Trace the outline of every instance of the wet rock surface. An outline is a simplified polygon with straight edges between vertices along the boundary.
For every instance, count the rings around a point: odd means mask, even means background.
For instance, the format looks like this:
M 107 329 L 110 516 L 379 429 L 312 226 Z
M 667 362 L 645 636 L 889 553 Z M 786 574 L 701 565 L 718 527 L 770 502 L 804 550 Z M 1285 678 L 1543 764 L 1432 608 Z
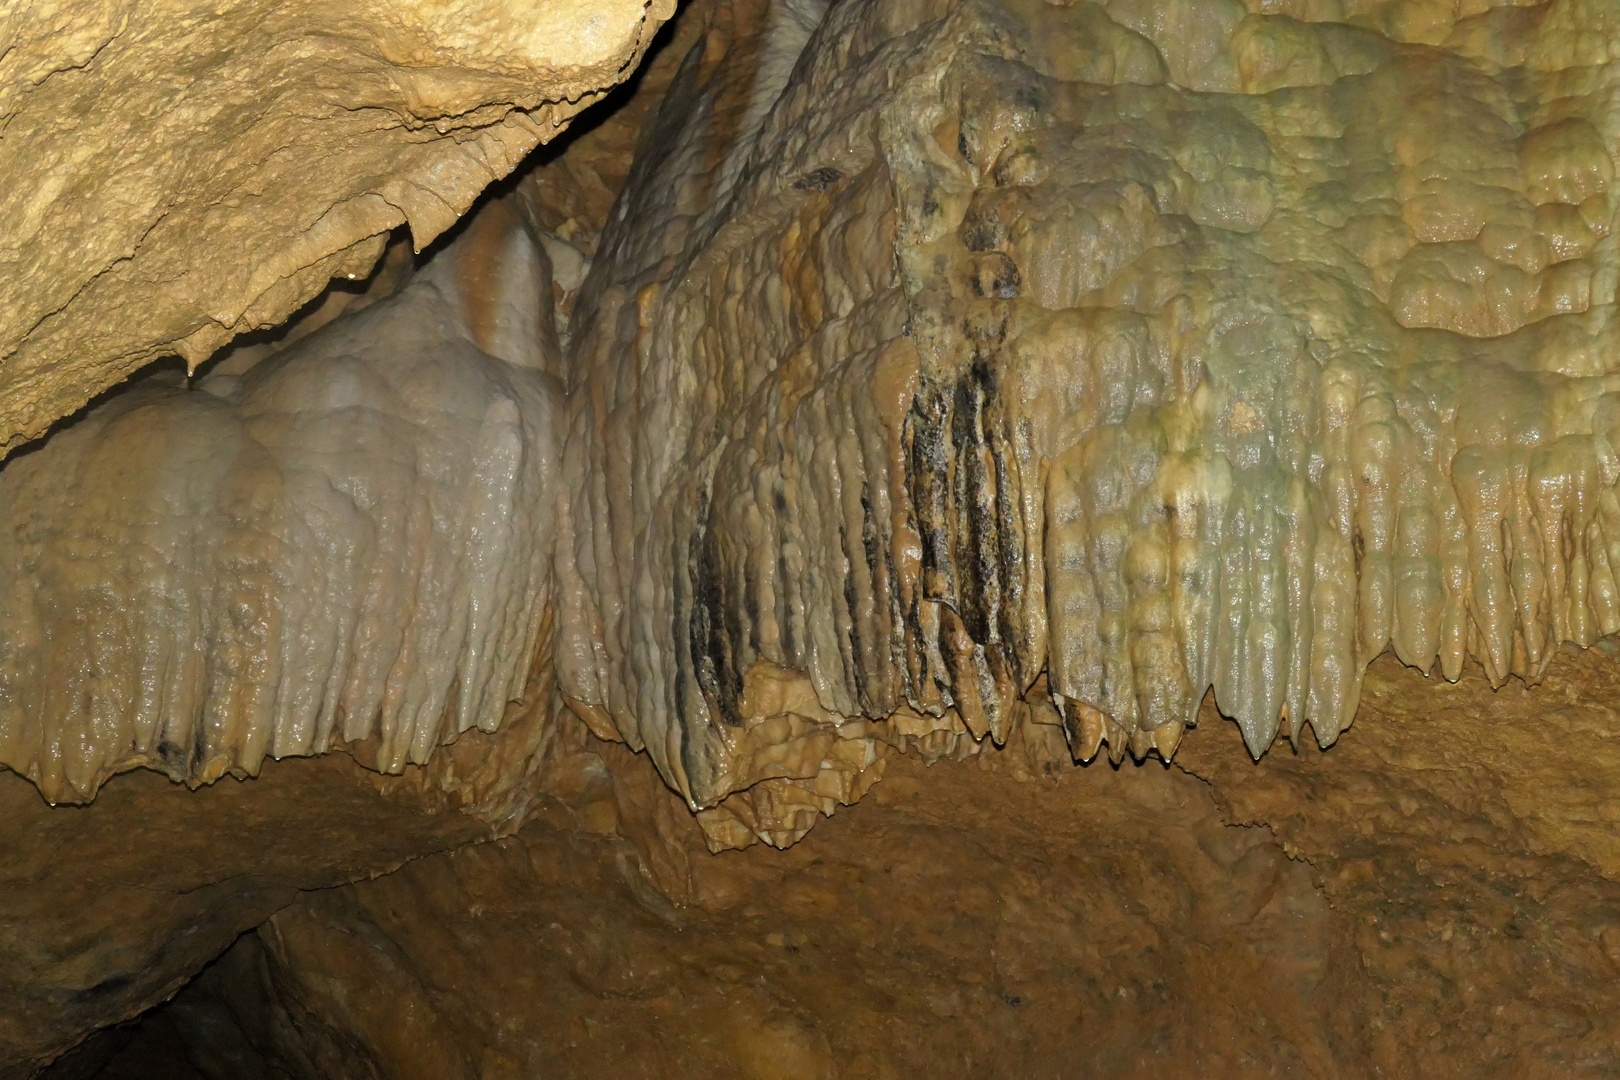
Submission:
M 766 3 L 695 3 L 626 103 L 490 204 L 525 218 L 543 273 L 473 277 L 451 335 L 481 351 L 434 385 L 541 424 L 520 440 L 537 489 L 466 530 L 445 510 L 500 470 L 474 454 L 468 475 L 404 468 L 373 505 L 383 526 L 416 499 L 442 558 L 374 578 L 389 597 L 370 629 L 393 634 L 449 578 L 512 583 L 470 541 L 502 533 L 528 584 L 462 596 L 471 618 L 503 603 L 522 643 L 399 653 L 395 679 L 249 708 L 265 688 L 314 684 L 312 666 L 227 641 L 218 722 L 168 742 L 112 676 L 155 654 L 127 626 L 63 613 L 126 610 L 141 567 L 101 575 L 95 556 L 145 549 L 37 474 L 45 562 L 79 571 L 8 583 L 36 621 L 8 619 L 0 643 L 50 629 L 74 679 L 23 664 L 0 689 L 0 748 L 54 797 L 87 798 L 112 771 L 142 763 L 209 787 L 192 796 L 147 773 L 114 778 L 90 808 L 49 811 L 20 780 L 0 791 L 11 879 L 0 883 L 0 990 L 24 1004 L 0 1025 L 0 1070 L 18 1074 L 109 1023 L 52 1067 L 51 1080 L 153 1076 L 1163 1076 L 1608 1076 L 1620 1069 L 1620 851 L 1610 794 L 1620 788 L 1615 555 L 1613 117 L 1617 23 L 1602 2 L 1474 9 L 1414 0 L 1280 4 Z M 260 354 L 220 362 L 224 405 L 390 310 L 377 304 L 247 370 Z M 281 509 L 315 506 L 306 493 L 235 508 L 191 491 L 198 536 L 257 543 Z M 137 463 L 120 505 L 163 518 L 152 478 L 192 478 L 172 460 L 140 466 L 138 428 L 109 458 Z M 261 611 L 297 641 L 304 595 L 297 566 L 265 575 Z M 477 426 L 431 408 L 390 444 L 401 460 Z M 60 698 L 58 739 L 3 711 L 30 685 Z M 419 344 L 446 329 L 435 307 L 413 301 L 393 333 Z M 242 560 L 176 560 L 205 590 L 235 585 Z M 555 302 L 556 327 L 510 319 L 512 290 Z M 332 749 L 401 779 L 365 775 L 347 758 L 257 769 L 270 757 Z M 518 365 L 546 394 L 510 393 L 505 345 L 541 342 Z
M 239 374 L 213 371 L 194 385 L 148 382 L 116 396 L 0 474 L 0 762 L 35 782 L 51 802 L 88 801 L 109 775 L 144 764 L 191 784 L 256 773 L 264 760 L 348 748 L 381 771 L 395 773 L 468 729 L 494 730 L 528 685 L 548 608 L 558 441 L 555 332 L 535 298 L 551 290 L 544 253 L 508 203 L 495 203 L 394 294 L 325 327 Z
M 1280 736 L 1331 745 L 1355 714 L 1364 666 L 1389 646 L 1408 664 L 1455 679 L 1472 658 L 1493 682 L 1538 676 L 1561 640 L 1589 645 L 1620 628 L 1608 535 L 1616 529 L 1610 425 L 1615 273 L 1611 92 L 1613 28 L 1602 5 L 1558 0 L 1488 50 L 1491 20 L 1437 33 L 1384 13 L 1247 12 L 1235 5 L 960 4 L 835 5 L 808 39 L 791 75 L 769 68 L 771 23 L 742 17 L 703 40 L 670 88 L 577 304 L 565 479 L 571 498 L 558 586 L 569 598 L 557 664 L 563 690 L 652 756 L 669 782 L 702 807 L 763 783 L 792 783 L 828 807 L 863 790 L 862 771 L 901 736 L 869 727 L 880 720 L 939 738 L 1004 740 L 1035 706 L 1053 709 L 1076 757 L 1171 755 L 1211 688 L 1257 758 Z M 754 691 L 797 672 L 820 715 Z M 762 117 L 752 103 L 786 86 Z

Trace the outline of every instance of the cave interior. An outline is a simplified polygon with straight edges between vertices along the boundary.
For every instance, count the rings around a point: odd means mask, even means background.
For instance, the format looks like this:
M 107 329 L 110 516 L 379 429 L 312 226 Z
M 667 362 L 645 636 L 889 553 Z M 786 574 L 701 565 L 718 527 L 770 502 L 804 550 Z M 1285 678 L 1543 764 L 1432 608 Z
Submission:
M 19 65 L 0 69 L 1 174 L 43 178 L 0 244 L 14 290 L 60 296 L 0 334 L 0 1002 L 0 1080 L 518 1080 L 522 1078 L 1620 1077 L 1620 5 L 1611 0 L 692 0 L 679 9 L 589 1 L 378 4 L 376 25 L 301 3 L 248 29 L 182 0 L 109 22 L 78 0 L 13 19 Z M 69 255 L 136 213 L 90 182 L 101 143 L 134 132 L 164 168 L 131 176 L 173 212 L 78 280 Z M 50 93 L 97 102 L 156 71 L 224 111 L 129 109 L 128 129 L 75 128 L 79 159 L 49 140 Z M 253 33 L 287 74 L 258 121 L 239 111 L 263 65 Z M 303 159 L 223 176 L 282 107 L 268 140 Z M 206 37 L 249 74 L 209 85 Z

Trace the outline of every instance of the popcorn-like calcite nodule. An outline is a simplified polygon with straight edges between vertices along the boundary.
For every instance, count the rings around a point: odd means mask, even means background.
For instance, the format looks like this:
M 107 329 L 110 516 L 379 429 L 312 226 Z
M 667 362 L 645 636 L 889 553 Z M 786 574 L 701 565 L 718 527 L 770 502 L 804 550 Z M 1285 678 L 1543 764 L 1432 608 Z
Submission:
M 1416 3 L 1354 5 L 904 0 L 833 6 L 787 77 L 758 61 L 771 50 L 739 28 L 700 43 L 664 102 L 575 310 L 558 667 L 564 690 L 598 724 L 643 747 L 696 807 L 744 790 L 770 792 L 715 827 L 780 840 L 760 815 L 792 786 L 821 810 L 859 791 L 883 744 L 958 747 L 1030 721 L 1060 725 L 1076 757 L 1171 754 L 1209 689 L 1259 757 L 1279 734 L 1331 744 L 1355 715 L 1363 667 L 1382 651 L 1451 680 L 1474 658 L 1492 681 L 1537 677 L 1559 641 L 1589 645 L 1620 630 L 1613 155 L 1620 28 L 1606 3 L 1582 0 L 1467 12 Z M 774 102 L 757 128 L 741 122 L 760 93 Z

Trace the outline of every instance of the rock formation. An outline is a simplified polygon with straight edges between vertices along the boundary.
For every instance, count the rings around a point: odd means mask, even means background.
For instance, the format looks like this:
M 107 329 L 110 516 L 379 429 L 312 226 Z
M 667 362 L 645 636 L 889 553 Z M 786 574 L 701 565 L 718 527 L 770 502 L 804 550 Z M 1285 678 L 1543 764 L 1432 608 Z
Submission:
M 755 138 L 746 121 L 768 72 L 695 54 L 665 100 L 657 141 L 672 149 L 643 159 L 578 303 L 567 488 L 573 493 L 560 586 L 589 621 L 563 626 L 558 672 L 565 694 L 599 710 L 697 806 L 780 776 L 847 792 L 880 743 L 937 730 L 1000 742 L 1023 718 L 1060 723 L 1076 758 L 1172 755 L 1209 688 L 1258 758 L 1281 732 L 1330 746 L 1354 717 L 1363 667 L 1388 646 L 1407 664 L 1455 680 L 1473 658 L 1493 681 L 1538 677 L 1559 641 L 1589 645 L 1620 628 L 1610 535 L 1620 535 L 1610 375 L 1616 278 L 1609 61 L 1616 28 L 1605 4 L 1554 3 L 1496 36 L 1500 11 L 1461 21 L 1433 46 L 1296 11 L 1249 14 L 1234 5 L 967 4 L 837 5 Z M 804 708 L 782 704 L 782 681 L 803 680 Z
M 348 313 L 333 299 L 276 345 L 251 345 L 192 380 L 154 376 L 102 403 L 0 469 L 0 760 L 54 801 L 89 801 L 113 773 L 146 765 L 193 786 L 231 775 L 314 800 L 348 764 L 267 767 L 268 759 L 343 751 L 379 774 L 356 817 L 421 805 L 432 819 L 369 851 L 333 817 L 335 855 L 214 893 L 200 940 L 148 950 L 141 977 L 74 968 L 71 927 L 28 908 L 10 946 L 39 1034 L 6 1033 L 0 1065 L 21 1070 L 171 992 L 240 930 L 259 926 L 145 1027 L 95 1037 L 55 1067 L 63 1080 L 175 1037 L 197 1075 L 502 1076 L 605 1068 L 603 1023 L 620 1073 L 675 1068 L 636 1033 L 665 1022 L 697 1033 L 689 1075 L 1062 1074 L 1064 1061 L 1114 1076 L 1195 1054 L 1215 1072 L 1332 1075 L 1614 1066 L 1620 864 L 1604 793 L 1620 783 L 1611 662 L 1620 625 L 1615 205 L 1620 20 L 1608 0 L 1552 0 L 1536 6 L 1211 0 L 699 0 L 624 107 L 509 186 L 413 273 L 395 257 Z M 139 358 L 176 347 L 190 364 L 234 332 L 280 318 L 335 271 L 368 272 L 399 202 L 339 168 L 319 178 L 393 207 L 296 274 L 265 254 L 278 288 L 224 319 L 178 291 L 135 327 L 147 344 L 85 347 L 85 365 L 3 398 L 29 436 Z M 505 100 L 486 79 L 454 82 L 471 105 L 421 145 L 445 150 L 457 124 L 529 129 L 563 76 Z M 868 795 L 887 768 L 903 781 L 841 833 L 860 853 L 711 853 L 800 841 L 819 818 Z M 884 962 L 920 973 L 843 1004 L 832 976 L 884 933 Z M 316 897 L 301 890 L 459 843 L 472 832 L 506 839 Z M 409 22 L 469 52 L 536 22 Z M 628 10 L 614 56 L 633 61 L 661 14 Z M 884 883 L 914 846 L 934 853 L 934 878 Z M 126 305 L 142 295 L 103 273 L 78 295 Z M 128 949 L 136 927 L 99 930 L 96 966 Z M 148 917 L 170 941 L 192 902 L 165 900 Z M 452 219 L 406 211 L 417 246 Z M 208 316 L 182 349 L 166 318 Z M 963 1027 L 931 1046 L 924 1013 Z M 1326 755 L 1358 714 L 1373 730 Z M 740 927 L 796 961 L 727 939 Z M 183 895 L 196 868 L 154 878 Z M 135 856 L 109 877 L 154 874 Z
M 746 1078 L 1074 1077 L 1308 1077 L 1603 1076 L 1620 1044 L 1620 897 L 1611 791 L 1620 780 L 1615 664 L 1599 654 L 1559 653 L 1537 689 L 1473 677 L 1436 687 L 1388 656 L 1369 667 L 1357 727 L 1327 754 L 1309 745 L 1250 764 L 1236 729 L 1210 713 L 1167 768 L 1061 767 L 1019 780 L 1025 757 L 1012 747 L 924 769 L 919 755 L 899 755 L 868 796 L 784 853 L 763 847 L 711 857 L 689 813 L 641 757 L 599 742 L 580 748 L 607 765 L 503 841 L 424 858 L 377 880 L 304 896 L 274 916 L 143 1025 L 87 1043 L 84 1056 L 137 1039 L 119 1058 L 150 1061 L 166 1024 L 177 1076 L 272 1078 L 341 1075 Z M 1537 749 L 1545 727 L 1584 765 L 1577 783 L 1561 759 Z
M 50 801 L 89 800 L 107 776 L 145 764 L 192 783 L 257 772 L 263 760 L 357 744 L 384 772 L 427 761 L 435 746 L 473 727 L 492 731 L 527 683 L 549 597 L 557 429 L 554 385 L 543 372 L 558 363 L 550 310 L 535 303 L 551 286 L 540 244 L 499 204 L 397 294 L 309 336 L 242 375 L 212 374 L 193 387 L 140 386 L 118 396 L 0 474 L 0 565 L 8 571 L 0 605 L 0 761 L 34 781 Z
M 195 365 L 238 333 L 277 324 L 321 291 L 331 277 L 365 277 L 391 229 L 407 222 L 419 250 L 451 225 L 489 183 L 502 177 L 633 69 L 674 4 L 618 0 L 316 0 L 203 3 L 196 0 L 24 0 L 0 13 L 0 175 L 7 178 L 0 219 L 0 456 L 147 363 L 177 353 Z
M 444 801 L 432 790 L 377 791 L 377 778 L 341 754 L 288 764 L 246 785 L 230 779 L 192 793 L 145 769 L 119 779 L 90 807 L 47 807 L 30 783 L 0 774 L 0 854 L 0 1001 L 0 1077 L 27 1077 L 96 1030 L 115 1025 L 168 998 L 233 941 L 309 889 L 328 888 L 393 870 L 409 860 L 486 838 L 490 828 L 475 816 L 438 812 Z

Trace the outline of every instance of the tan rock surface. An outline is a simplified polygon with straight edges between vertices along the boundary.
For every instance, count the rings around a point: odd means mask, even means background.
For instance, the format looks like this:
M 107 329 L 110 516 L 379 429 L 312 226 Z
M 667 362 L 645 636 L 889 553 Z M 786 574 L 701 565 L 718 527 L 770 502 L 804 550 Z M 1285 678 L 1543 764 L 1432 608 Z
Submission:
M 95 1028 L 125 1019 L 173 991 L 238 933 L 287 903 L 301 889 L 328 887 L 356 876 L 385 872 L 409 859 L 517 827 L 547 780 L 546 760 L 559 730 L 548 714 L 550 678 L 543 639 L 526 706 L 506 708 L 506 696 L 517 696 L 528 667 L 529 649 L 520 641 L 501 681 L 515 681 L 478 709 L 483 727 L 505 719 L 499 735 L 459 732 L 453 717 L 428 710 L 427 723 L 447 725 L 430 741 L 449 740 L 426 769 L 406 768 L 404 777 L 383 782 L 345 758 L 303 767 L 270 768 L 262 782 L 225 781 L 200 800 L 185 800 L 183 790 L 146 772 L 116 780 L 92 813 L 51 813 L 24 781 L 1 770 L 0 833 L 6 876 L 0 887 L 0 997 L 12 1006 L 0 1020 L 0 1075 L 30 1075 L 34 1062 L 55 1054 Z M 67 527 L 68 517 L 88 524 L 84 537 L 119 534 L 110 521 L 142 518 L 136 491 L 165 475 L 196 491 L 191 465 L 163 458 L 164 442 L 188 438 L 179 425 L 159 422 L 132 433 L 137 454 L 157 450 L 131 484 L 115 482 L 94 499 L 79 468 L 57 468 L 48 497 L 30 502 L 8 520 L 22 531 Z M 184 411 L 231 397 L 255 365 L 324 326 L 339 312 L 369 307 L 414 279 L 407 239 L 361 292 L 339 287 L 303 313 L 297 324 L 221 359 L 201 383 L 212 393 L 180 392 L 166 382 L 144 387 L 147 409 Z M 460 130 L 477 118 L 453 118 L 445 132 L 390 130 L 380 121 L 365 129 L 380 141 L 371 150 L 383 155 L 387 138 L 408 138 L 403 153 L 453 161 L 478 152 L 490 137 L 537 129 L 526 113 L 501 108 L 478 120 L 479 131 Z M 73 580 L 97 590 L 115 577 L 148 600 L 155 598 L 151 568 L 130 566 L 130 574 L 80 574 L 69 566 L 96 548 L 116 561 L 143 548 L 117 539 L 109 546 L 45 545 L 65 560 L 66 573 L 11 577 L 5 584 L 37 599 L 46 580 L 71 588 Z M 412 310 L 436 323 L 426 331 L 414 323 L 402 332 L 371 327 L 357 351 L 377 359 L 411 355 L 444 329 L 445 319 L 417 304 Z M 525 331 L 523 344 L 544 346 L 542 357 L 506 356 L 506 325 L 497 316 L 493 326 L 465 325 L 481 348 L 515 362 L 546 365 L 548 320 L 537 335 Z M 157 765 L 181 780 L 213 780 L 221 771 L 186 753 L 173 754 Z M 108 654 L 69 645 L 60 655 L 72 667 L 90 664 L 92 682 L 105 689 L 109 684 Z M 544 632 L 543 607 L 520 580 L 506 575 L 504 603 L 523 606 L 523 623 L 538 619 Z M 388 763 L 390 749 L 374 737 L 344 745 L 369 767 L 397 770 L 403 762 Z M 17 675 L 48 693 L 72 681 L 50 665 L 21 663 Z M 290 589 L 265 595 L 272 605 L 298 602 L 309 594 L 293 574 L 271 574 Z M 439 289 L 459 307 L 468 307 L 463 271 L 440 277 Z M 242 522 L 221 513 L 220 501 L 206 498 L 194 508 L 228 531 Z M 229 772 L 259 771 L 258 756 L 246 763 L 235 746 L 221 747 Z M 62 449 L 55 440 L 30 457 L 33 467 L 60 465 Z M 141 604 L 125 593 L 103 611 L 117 622 Z M 314 119 L 285 117 L 310 146 L 321 133 Z M 526 528 L 519 537 L 549 559 L 546 529 Z M 452 392 L 465 392 L 489 358 L 462 369 Z M 536 115 L 563 123 L 573 106 L 545 106 Z M 224 253 L 194 246 L 175 255 L 220 261 Z M 132 763 L 125 758 L 96 771 L 90 787 Z M 528 281 L 495 282 L 494 296 L 523 291 Z M 241 586 L 245 576 L 240 565 L 212 580 Z M 128 625 L 108 639 L 140 648 Z M 483 173 L 474 186 L 455 189 L 468 201 L 491 176 Z M 445 222 L 413 222 L 419 240 Z M 274 221 L 244 218 L 237 224 L 275 230 Z M 531 496 L 524 505 L 545 518 L 545 500 Z M 443 76 L 446 53 L 422 77 Z M 517 142 L 506 140 L 513 157 L 500 166 L 506 170 L 522 152 Z M 198 458 L 221 456 L 203 437 Z M 86 619 L 55 622 L 58 629 L 84 628 Z M 98 741 L 70 736 L 55 742 L 86 746 Z M 593 77 L 589 65 L 577 66 L 568 78 Z M 129 456 L 119 451 L 103 462 L 116 468 Z M 512 69 L 512 80 L 532 80 L 533 71 Z M 402 598 L 419 611 L 421 597 L 408 590 Z M 327 175 L 298 177 L 301 183 L 342 179 Z M 38 721 L 40 712 L 23 708 L 24 725 Z M 356 134 L 352 125 L 332 135 L 341 142 Z M 184 556 L 168 567 L 183 574 L 190 565 Z M 494 313 L 486 297 L 478 307 L 485 321 Z M 16 483 L 19 458 L 11 461 L 7 483 Z M 121 755 L 132 745 L 120 736 L 112 740 Z M 326 278 L 313 275 L 307 283 L 319 290 Z M 657 24 L 651 20 L 637 31 L 651 35 Z M 301 549 L 295 545 L 276 549 L 295 557 Z M 168 506 L 161 497 L 147 502 L 148 508 Z M 161 511 L 147 522 L 163 528 Z M 418 286 L 435 273 L 414 274 Z M 275 497 L 258 508 L 275 512 Z M 242 697 L 224 711 L 235 716 Z M 553 91 L 563 76 L 550 72 Z M 646 41 L 632 41 L 638 56 Z M 433 571 L 442 584 L 446 567 Z M 224 665 L 238 672 L 237 657 Z
M 1234 1075 L 1244 1060 L 1285 1068 L 1329 1061 L 1329 1038 L 1309 1032 L 1326 1014 L 1319 988 L 1327 961 L 1327 911 L 1302 864 L 1291 864 L 1261 830 L 1223 829 L 1205 787 L 1181 774 L 1067 770 L 1062 781 L 1025 785 L 958 765 L 923 772 L 912 758 L 864 804 L 786 853 L 760 849 L 714 857 L 688 846 L 687 905 L 676 905 L 653 887 L 658 875 L 621 835 L 591 836 L 586 821 L 615 821 L 587 798 L 570 817 L 556 812 L 508 840 L 421 862 L 363 887 L 333 891 L 288 909 L 231 954 L 175 1006 L 201 1018 L 225 1005 L 287 1075 L 475 1076 L 828 1078 L 835 1077 L 1132 1075 L 1120 1066 L 1198 1059 L 1209 1076 Z M 1172 816 L 1183 826 L 1154 846 L 1141 845 L 1152 822 Z M 1235 994 L 1205 993 L 1220 971 L 1245 973 Z
M 408 223 L 419 249 L 453 223 L 481 192 L 633 69 L 673 4 L 638 0 L 398 0 L 199 3 L 192 0 L 45 3 L 24 1 L 0 12 L 0 454 L 7 452 L 155 357 L 176 354 L 198 363 L 238 332 L 276 324 L 318 293 L 332 277 L 366 275 L 391 228 Z
M 144 769 L 114 778 L 90 807 L 50 807 L 24 778 L 0 771 L 0 996 L 13 1006 L 0 1014 L 0 1078 L 23 1076 L 98 1028 L 122 1022 L 168 997 L 244 932 L 305 892 L 390 872 L 412 859 L 515 832 L 544 798 L 575 798 L 606 778 L 602 756 L 584 753 L 585 730 L 551 697 L 540 697 L 525 708 L 513 709 L 498 733 L 467 731 L 439 750 L 427 766 L 382 777 L 362 746 L 347 754 L 269 764 L 252 780 L 224 778 L 193 799 L 185 788 Z M 641 831 L 649 851 L 663 852 L 657 828 Z M 681 826 L 693 828 L 688 814 L 677 805 Z
M 1209 780 L 1229 822 L 1265 824 L 1293 858 L 1306 860 L 1331 905 L 1345 916 L 1339 938 L 1380 990 L 1380 1001 L 1362 1017 L 1367 1049 L 1383 1076 L 1597 1076 L 1620 1066 L 1620 1005 L 1614 998 L 1620 966 L 1620 864 L 1612 792 L 1620 788 L 1620 722 L 1614 662 L 1602 653 L 1560 651 L 1538 687 L 1511 683 L 1494 692 L 1477 676 L 1451 685 L 1427 679 L 1386 655 L 1370 667 L 1357 728 L 1330 751 L 1273 754 L 1256 767 L 1233 757 L 1235 733 L 1224 723 L 1189 739 L 1176 764 Z
M 646 749 L 699 815 L 623 746 L 593 743 L 545 697 L 490 738 L 469 732 L 389 791 L 464 806 L 510 831 L 547 791 L 559 797 L 517 835 L 284 905 L 299 880 L 338 881 L 316 858 L 279 860 L 270 892 L 224 882 L 202 908 L 155 902 L 72 965 L 58 954 L 38 968 L 61 986 L 31 1014 L 56 1046 L 172 986 L 202 959 L 171 912 L 205 920 L 215 952 L 228 926 L 283 908 L 165 1009 L 62 1064 L 130 1077 L 166 1052 L 181 1076 L 1041 1076 L 1158 1077 L 1196 1061 L 1203 1076 L 1566 1076 L 1620 1069 L 1620 856 L 1610 795 L 1620 787 L 1615 665 L 1586 645 L 1616 631 L 1614 115 L 1617 26 L 1604 4 L 1562 0 L 1524 9 L 1438 3 L 907 3 L 836 8 L 791 81 L 802 26 L 761 3 L 739 0 L 680 28 L 683 65 L 662 57 L 644 98 L 518 186 L 554 239 L 597 261 L 593 279 L 555 292 L 574 313 L 572 468 L 558 657 L 571 707 L 597 731 Z M 336 810 L 382 828 L 388 852 L 433 850 L 448 835 L 373 818 L 329 778 Z M 61 942 L 74 923 L 41 915 L 78 886 L 62 872 L 41 877 L 20 926 Z M 106 890 L 181 881 L 145 847 L 108 865 Z M 122 997 L 117 953 L 155 925 L 155 975 Z M 799 841 L 819 817 L 865 796 L 864 804 L 786 852 L 708 850 Z M 366 863 L 338 826 L 330 845 L 349 874 Z M 116 1009 L 74 996 L 112 972 Z M 625 160 L 635 111 L 650 115 L 634 168 Z M 606 195 L 626 179 L 634 195 L 608 220 Z M 1207 685 L 1242 728 L 1218 720 Z

